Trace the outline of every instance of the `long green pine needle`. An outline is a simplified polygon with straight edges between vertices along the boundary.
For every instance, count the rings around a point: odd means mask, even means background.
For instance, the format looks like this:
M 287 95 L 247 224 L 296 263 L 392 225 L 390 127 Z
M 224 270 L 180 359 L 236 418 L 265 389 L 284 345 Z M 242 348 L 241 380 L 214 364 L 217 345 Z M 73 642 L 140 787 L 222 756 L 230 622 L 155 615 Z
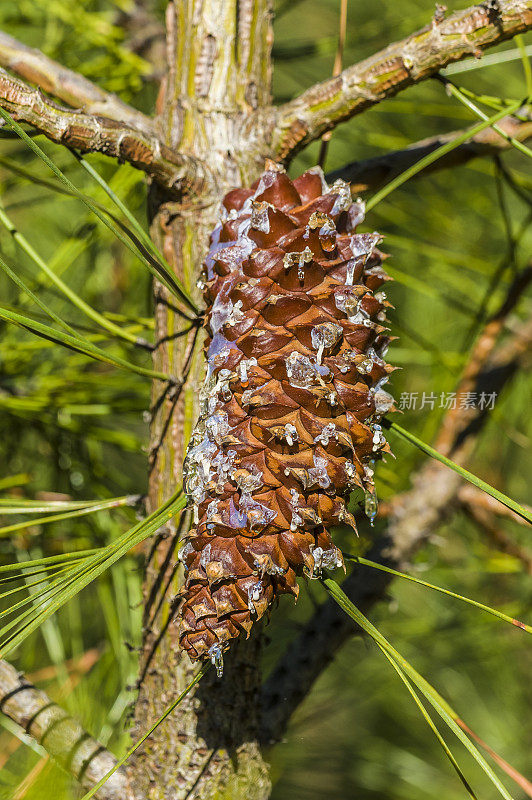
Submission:
M 377 192 L 367 201 L 366 206 L 367 211 L 374 208 L 377 204 L 415 175 L 457 147 L 470 139 L 470 138 L 504 117 L 516 111 L 523 105 L 523 101 L 521 100 L 501 110 L 489 118 L 464 132 L 427 155 L 403 172 Z
M 451 751 L 419 697 L 412 685 L 403 671 L 396 662 L 380 644 L 377 645 L 408 690 L 423 717 L 434 734 L 443 750 L 457 774 L 468 794 L 473 800 L 478 800 L 477 796 L 473 791 L 467 780 L 463 774 L 456 760 Z
M 434 448 L 427 444 L 411 433 L 394 422 L 384 419 L 382 424 L 393 431 L 425 453 L 451 469 L 457 473 L 467 481 L 496 499 L 511 510 L 528 522 L 532 524 L 532 516 L 531 512 L 521 505 L 453 461 L 439 452 Z
M 0 107 L 0 114 L 3 118 L 29 147 L 52 171 L 68 188 L 82 202 L 95 214 L 105 226 L 109 228 L 118 239 L 148 267 L 169 290 L 185 302 L 195 314 L 199 312 L 193 301 L 177 279 L 161 264 L 147 254 L 145 248 L 134 248 L 130 241 L 126 239 L 108 217 L 113 218 L 112 214 L 106 216 L 91 199 L 82 194 L 76 187 L 33 140 L 5 109 Z
M 509 616 L 498 610 L 448 589 L 433 584 L 422 580 L 414 576 L 396 570 L 388 566 L 373 561 L 360 556 L 354 556 L 349 554 L 343 553 L 344 558 L 350 561 L 382 571 L 386 572 L 397 577 L 411 581 L 471 605 L 500 619 L 528 633 L 532 634 L 532 626 Z
M 443 76 L 438 76 L 444 85 L 447 91 L 469 109 L 477 116 L 483 120 L 489 122 L 488 116 L 463 92 L 449 80 Z M 511 136 L 498 125 L 494 122 L 490 122 L 490 127 L 519 151 L 532 159 L 532 150 L 523 143 Z
M 34 568 L 37 569 L 47 569 L 56 564 L 60 564 L 64 561 L 77 560 L 81 559 L 87 556 L 91 556 L 98 552 L 98 548 L 87 550 L 73 551 L 69 553 L 65 553 L 52 556 L 48 556 L 38 559 L 34 559 L 24 562 L 24 569 Z M 0 574 L 3 574 L 22 570 L 20 563 L 0 565 Z
M 134 506 L 140 499 L 142 495 L 127 495 L 119 497 L 98 500 L 58 501 L 51 501 L 35 500 L 23 498 L 0 498 L 0 515 L 13 514 L 34 514 L 47 513 L 52 511 L 61 512 L 92 507 L 105 507 Z
M 42 517 L 35 519 L 27 520 L 0 527 L 0 537 L 4 537 L 16 531 L 24 529 L 31 526 L 47 524 L 88 515 L 104 510 L 110 510 L 114 508 L 130 505 L 127 497 L 123 503 L 117 503 L 116 500 L 104 502 L 81 508 L 66 511 L 56 514 Z M 0 514 L 4 512 L 0 507 Z
M 110 333 L 130 343 L 137 344 L 138 338 L 106 318 L 87 303 L 51 270 L 48 265 L 38 254 L 26 238 L 16 227 L 0 203 L 0 222 L 24 251 L 64 295 L 76 307 L 89 318 L 98 324 Z M 55 321 L 60 321 L 67 331 L 80 337 L 84 338 L 81 334 L 77 333 L 59 318 L 54 316 Z M 30 295 L 35 302 L 42 307 L 41 301 L 34 295 Z
M 66 322 L 58 315 L 33 292 L 22 278 L 13 270 L 9 266 L 0 255 L 0 267 L 13 282 L 41 309 L 45 315 L 58 324 L 70 335 L 86 340 L 79 334 Z
M 329 578 L 323 578 L 322 582 L 328 592 L 334 600 L 373 640 L 389 654 L 403 671 L 413 682 L 456 736 L 465 746 L 483 770 L 505 800 L 514 800 L 475 746 L 457 723 L 458 716 L 449 705 L 430 684 L 427 680 L 420 675 L 412 666 L 388 641 L 349 599 L 336 582 Z
M 10 310 L 4 306 L 0 306 L 0 318 L 19 326 L 38 336 L 55 344 L 59 344 L 69 349 L 110 365 L 121 368 L 146 377 L 176 384 L 178 381 L 163 373 L 139 366 L 117 356 L 113 356 L 95 345 L 79 337 L 68 334 L 36 321 L 26 315 L 22 315 Z
M 73 597 L 110 567 L 131 549 L 148 537 L 152 535 L 185 507 L 187 501 L 179 487 L 160 508 L 108 545 L 102 548 L 93 556 L 83 561 L 80 566 L 74 566 L 66 578 L 51 583 L 52 596 L 48 597 L 42 609 L 26 620 L 21 628 L 6 639 L 2 645 L 2 654 L 6 654 L 16 647 L 57 610 L 63 606 Z M 7 631 L 1 630 L 0 635 Z

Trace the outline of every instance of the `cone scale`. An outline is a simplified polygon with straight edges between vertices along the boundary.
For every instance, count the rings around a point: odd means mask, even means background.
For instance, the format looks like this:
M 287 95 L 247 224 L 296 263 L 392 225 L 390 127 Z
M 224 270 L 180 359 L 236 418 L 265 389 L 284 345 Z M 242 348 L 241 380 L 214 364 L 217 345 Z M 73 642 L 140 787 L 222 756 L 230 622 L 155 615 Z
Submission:
M 229 191 L 222 203 L 221 222 L 213 232 L 204 268 L 207 337 L 206 346 L 207 373 L 200 399 L 200 416 L 185 459 L 185 489 L 194 508 L 194 525 L 180 553 L 186 576 L 179 612 L 180 643 L 192 660 L 208 657 L 221 669 L 222 652 L 236 636 L 249 634 L 254 621 L 261 618 L 280 594 L 298 594 L 297 575 L 316 577 L 324 570 L 343 566 L 342 555 L 331 539 L 330 526 L 345 523 L 356 526 L 345 505 L 351 492 L 359 487 L 366 492 L 366 509 L 371 519 L 376 510 L 373 476 L 374 461 L 389 449 L 378 421 L 393 405 L 393 398 L 381 388 L 393 368 L 383 360 L 390 340 L 386 333 L 386 310 L 390 305 L 380 287 L 389 279 L 383 269 L 379 234 L 355 232 L 365 215 L 362 201 L 352 201 L 348 184 L 338 181 L 329 188 L 319 167 L 292 181 L 281 168 L 270 162 L 252 188 Z

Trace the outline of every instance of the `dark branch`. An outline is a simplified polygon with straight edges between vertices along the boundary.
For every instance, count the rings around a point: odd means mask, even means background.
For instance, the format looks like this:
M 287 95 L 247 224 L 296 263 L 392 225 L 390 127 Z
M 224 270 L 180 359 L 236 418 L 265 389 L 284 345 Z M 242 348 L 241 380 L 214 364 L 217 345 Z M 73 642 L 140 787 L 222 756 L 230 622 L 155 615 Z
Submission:
M 431 76 L 449 64 L 471 55 L 480 56 L 484 50 L 532 28 L 532 0 L 499 0 L 498 3 L 483 3 L 455 13 L 441 21 L 434 19 L 431 24 L 363 61 L 346 69 L 337 77 L 313 86 L 291 102 L 285 104 L 278 109 L 277 120 L 272 139 L 272 147 L 278 158 L 288 160 L 297 152 L 335 126 L 398 92 Z
M 264 743 L 271 743 L 282 738 L 292 714 L 308 693 L 315 681 L 335 656 L 340 647 L 356 632 L 352 621 L 333 600 L 327 600 L 313 615 L 300 634 L 289 646 L 265 683 L 262 694 Z M 413 488 L 401 497 L 401 503 L 394 507 L 385 535 L 376 542 L 367 555 L 370 560 L 400 570 L 415 551 L 425 543 L 438 527 L 456 509 L 458 492 L 463 482 L 458 474 L 437 463 L 430 461 L 421 468 L 413 480 Z M 369 567 L 357 566 L 341 586 L 355 606 L 366 613 L 385 596 L 388 587 L 393 579 L 392 575 Z M 472 439 L 466 441 L 455 458 L 459 463 L 465 461 L 472 448 Z M 493 392 L 502 388 L 503 383 L 492 382 L 497 376 L 489 372 L 482 376 Z M 504 377 L 514 376 L 517 364 L 509 364 Z
M 34 739 L 64 768 L 78 780 L 83 789 L 87 791 L 97 784 L 102 777 L 117 763 L 115 757 L 84 731 L 80 724 L 55 703 L 43 692 L 35 687 L 6 661 L 0 659 L 0 712 L 6 715 Z M 95 795 L 100 800 L 136 800 L 124 771 L 118 769 Z
M 281 739 L 292 715 L 323 670 L 334 657 L 337 651 L 354 632 L 353 621 L 330 599 L 317 609 L 298 637 L 292 641 L 265 683 L 262 694 L 264 743 Z M 447 517 L 454 512 L 459 502 L 458 494 L 464 482 L 458 473 L 429 458 L 422 466 L 412 480 L 412 489 L 394 499 L 390 505 L 386 531 L 367 554 L 370 560 L 397 569 L 403 569 L 413 553 L 423 545 Z M 488 346 L 482 336 L 474 349 L 473 358 L 474 367 L 466 371 L 465 383 L 478 392 L 500 392 L 511 380 L 521 366 L 530 342 L 530 324 L 525 325 L 512 339 L 512 347 L 504 346 L 491 359 L 494 343 L 494 323 L 502 325 L 501 309 L 508 314 L 517 302 L 520 294 L 514 290 L 517 283 L 524 289 L 523 282 L 515 282 L 498 312 L 488 321 L 485 332 Z M 369 567 L 357 566 L 343 583 L 342 588 L 354 604 L 366 614 L 384 595 L 394 576 Z M 466 463 L 474 447 L 478 435 L 488 418 L 488 410 L 476 408 L 453 415 L 454 437 L 448 449 L 457 464 Z M 521 275 L 529 281 L 532 277 L 532 272 L 528 268 Z
M 390 181 L 414 164 L 444 144 L 460 135 L 463 131 L 456 131 L 449 133 L 435 136 L 415 143 L 402 150 L 393 151 L 364 161 L 355 161 L 327 175 L 329 182 L 340 178 L 351 183 L 352 191 L 356 194 L 370 190 L 374 191 Z M 511 143 L 489 127 L 415 175 L 420 178 L 430 172 L 460 166 L 478 157 L 495 155 L 512 147 Z M 518 141 L 525 142 L 532 137 L 532 117 L 524 121 L 510 116 L 497 123 L 507 135 Z
M 197 195 L 208 180 L 204 166 L 191 157 L 173 152 L 159 141 L 154 132 L 147 133 L 112 119 L 58 106 L 40 91 L 11 76 L 4 70 L 0 68 L 0 105 L 18 120 L 30 124 L 54 142 L 68 146 L 82 153 L 99 152 L 126 162 L 145 172 L 176 195 Z

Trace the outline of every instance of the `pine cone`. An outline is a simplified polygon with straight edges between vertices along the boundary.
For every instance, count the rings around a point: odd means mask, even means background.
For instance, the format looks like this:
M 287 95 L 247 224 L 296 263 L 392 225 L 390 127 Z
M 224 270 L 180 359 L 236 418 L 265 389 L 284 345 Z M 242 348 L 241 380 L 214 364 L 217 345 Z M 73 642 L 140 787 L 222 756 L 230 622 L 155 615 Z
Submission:
M 377 289 L 389 279 L 381 267 L 383 254 L 376 248 L 382 237 L 375 233 L 353 233 L 364 217 L 363 201 L 352 202 L 348 184 L 338 181 L 329 188 L 320 169 L 315 167 L 293 181 L 271 161 L 263 175 L 250 189 L 239 188 L 227 193 L 222 205 L 222 221 L 213 233 L 205 266 L 205 297 L 208 305 L 207 374 L 201 397 L 201 416 L 190 443 L 185 463 L 185 488 L 194 506 L 195 524 L 180 554 L 187 573 L 180 613 L 180 643 L 192 659 L 209 656 L 219 667 L 223 648 L 243 630 L 248 636 L 254 620 L 261 617 L 280 593 L 298 594 L 297 575 L 319 576 L 321 570 L 343 566 L 343 560 L 329 533 L 331 525 L 346 522 L 356 527 L 345 503 L 351 491 L 359 487 L 365 490 L 369 517 L 376 513 L 373 477 L 374 460 L 389 448 L 377 421 L 393 406 L 393 398 L 381 389 L 393 368 L 383 361 L 390 339 L 385 334 L 386 295 Z

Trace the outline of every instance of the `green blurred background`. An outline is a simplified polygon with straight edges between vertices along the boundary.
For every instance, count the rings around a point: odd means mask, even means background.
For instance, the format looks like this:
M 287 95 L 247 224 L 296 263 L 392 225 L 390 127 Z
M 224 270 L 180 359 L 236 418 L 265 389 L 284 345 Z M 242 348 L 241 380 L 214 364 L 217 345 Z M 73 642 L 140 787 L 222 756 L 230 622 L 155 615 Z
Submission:
M 531 259 L 532 178 L 526 157 L 514 152 L 503 155 L 504 171 L 491 158 L 409 182 L 368 214 L 367 225 L 384 233 L 391 275 L 392 325 L 400 338 L 390 352 L 390 360 L 402 368 L 393 375 L 393 393 L 453 391 L 478 327 L 478 309 L 495 310 L 516 271 Z M 99 365 L 2 323 L 0 347 L 0 496 L 85 499 L 142 493 L 145 489 L 149 380 Z M 356 637 L 343 648 L 295 715 L 285 740 L 271 752 L 274 800 L 347 799 L 423 800 L 464 798 L 465 792 L 396 674 L 372 644 Z M 398 579 L 371 617 L 386 636 L 447 699 L 472 728 L 519 771 L 530 771 L 530 649 L 523 633 L 461 603 Z M 124 752 L 140 634 L 142 561 L 133 553 L 46 623 L 16 654 L 16 663 L 117 753 Z M 37 179 L 51 176 L 19 140 L 1 139 L 0 144 L 1 201 L 11 218 L 49 265 L 98 310 L 108 312 L 139 335 L 150 337 L 151 293 L 149 274 L 79 202 L 52 192 L 7 168 L 18 164 Z M 140 33 L 128 22 L 135 5 L 130 1 L 72 0 L 0 0 L 0 28 L 151 113 L 160 76 L 138 50 Z M 459 509 L 417 556 L 413 574 L 525 619 L 530 615 L 530 581 L 522 561 L 503 552 Z M 473 124 L 476 118 L 432 80 L 382 104 L 337 129 L 330 144 L 326 169 L 403 147 L 419 139 Z M 335 0 L 294 0 L 276 3 L 274 98 L 283 102 L 331 73 L 337 41 L 339 3 Z M 531 384 L 528 375 L 519 375 L 499 398 L 468 468 L 518 501 L 529 501 Z M 134 522 L 134 510 L 118 510 L 0 535 L 0 564 L 104 544 Z M 428 0 L 350 0 L 344 64 L 355 62 L 430 21 L 435 6 Z M 68 778 L 24 741 L 4 717 L 0 716 L 0 798 L 55 798 L 76 796 Z M 516 100 L 527 95 L 523 66 L 518 58 L 455 74 L 455 81 L 473 92 Z M 303 590 L 297 607 L 285 599 L 266 632 L 265 670 L 269 669 L 324 593 L 315 581 Z M 65 320 L 95 329 L 43 279 L 5 231 L 0 229 L 0 253 Z M 141 173 L 94 156 L 89 159 L 145 225 L 146 188 Z M 425 457 L 409 445 L 393 439 L 395 457 L 377 469 L 378 492 L 383 501 L 409 486 L 409 476 Z M 105 197 L 68 152 L 37 139 L 78 188 L 102 202 Z M 430 442 L 441 420 L 442 409 L 406 412 L 400 423 Z M 457 742 L 453 749 L 480 798 L 495 798 L 495 789 Z M 39 313 L 7 278 L 0 276 L 2 304 Z M 113 351 L 149 367 L 149 356 L 105 339 L 98 340 Z M 294 175 L 317 161 L 317 143 L 298 157 L 291 170 Z M 524 546 L 527 530 L 509 520 L 500 521 L 502 531 Z M 515 324 L 532 310 L 529 296 L 511 317 Z M 153 12 L 162 25 L 163 3 L 152 2 Z M 516 44 L 509 42 L 490 53 L 514 52 Z M 363 542 L 374 535 L 367 524 L 360 529 Z M 358 546 L 343 533 L 341 542 L 351 549 Z M 156 52 L 160 42 L 156 36 L 147 43 Z M 509 186 L 507 170 L 520 191 Z M 465 5 L 452 1 L 449 11 Z

